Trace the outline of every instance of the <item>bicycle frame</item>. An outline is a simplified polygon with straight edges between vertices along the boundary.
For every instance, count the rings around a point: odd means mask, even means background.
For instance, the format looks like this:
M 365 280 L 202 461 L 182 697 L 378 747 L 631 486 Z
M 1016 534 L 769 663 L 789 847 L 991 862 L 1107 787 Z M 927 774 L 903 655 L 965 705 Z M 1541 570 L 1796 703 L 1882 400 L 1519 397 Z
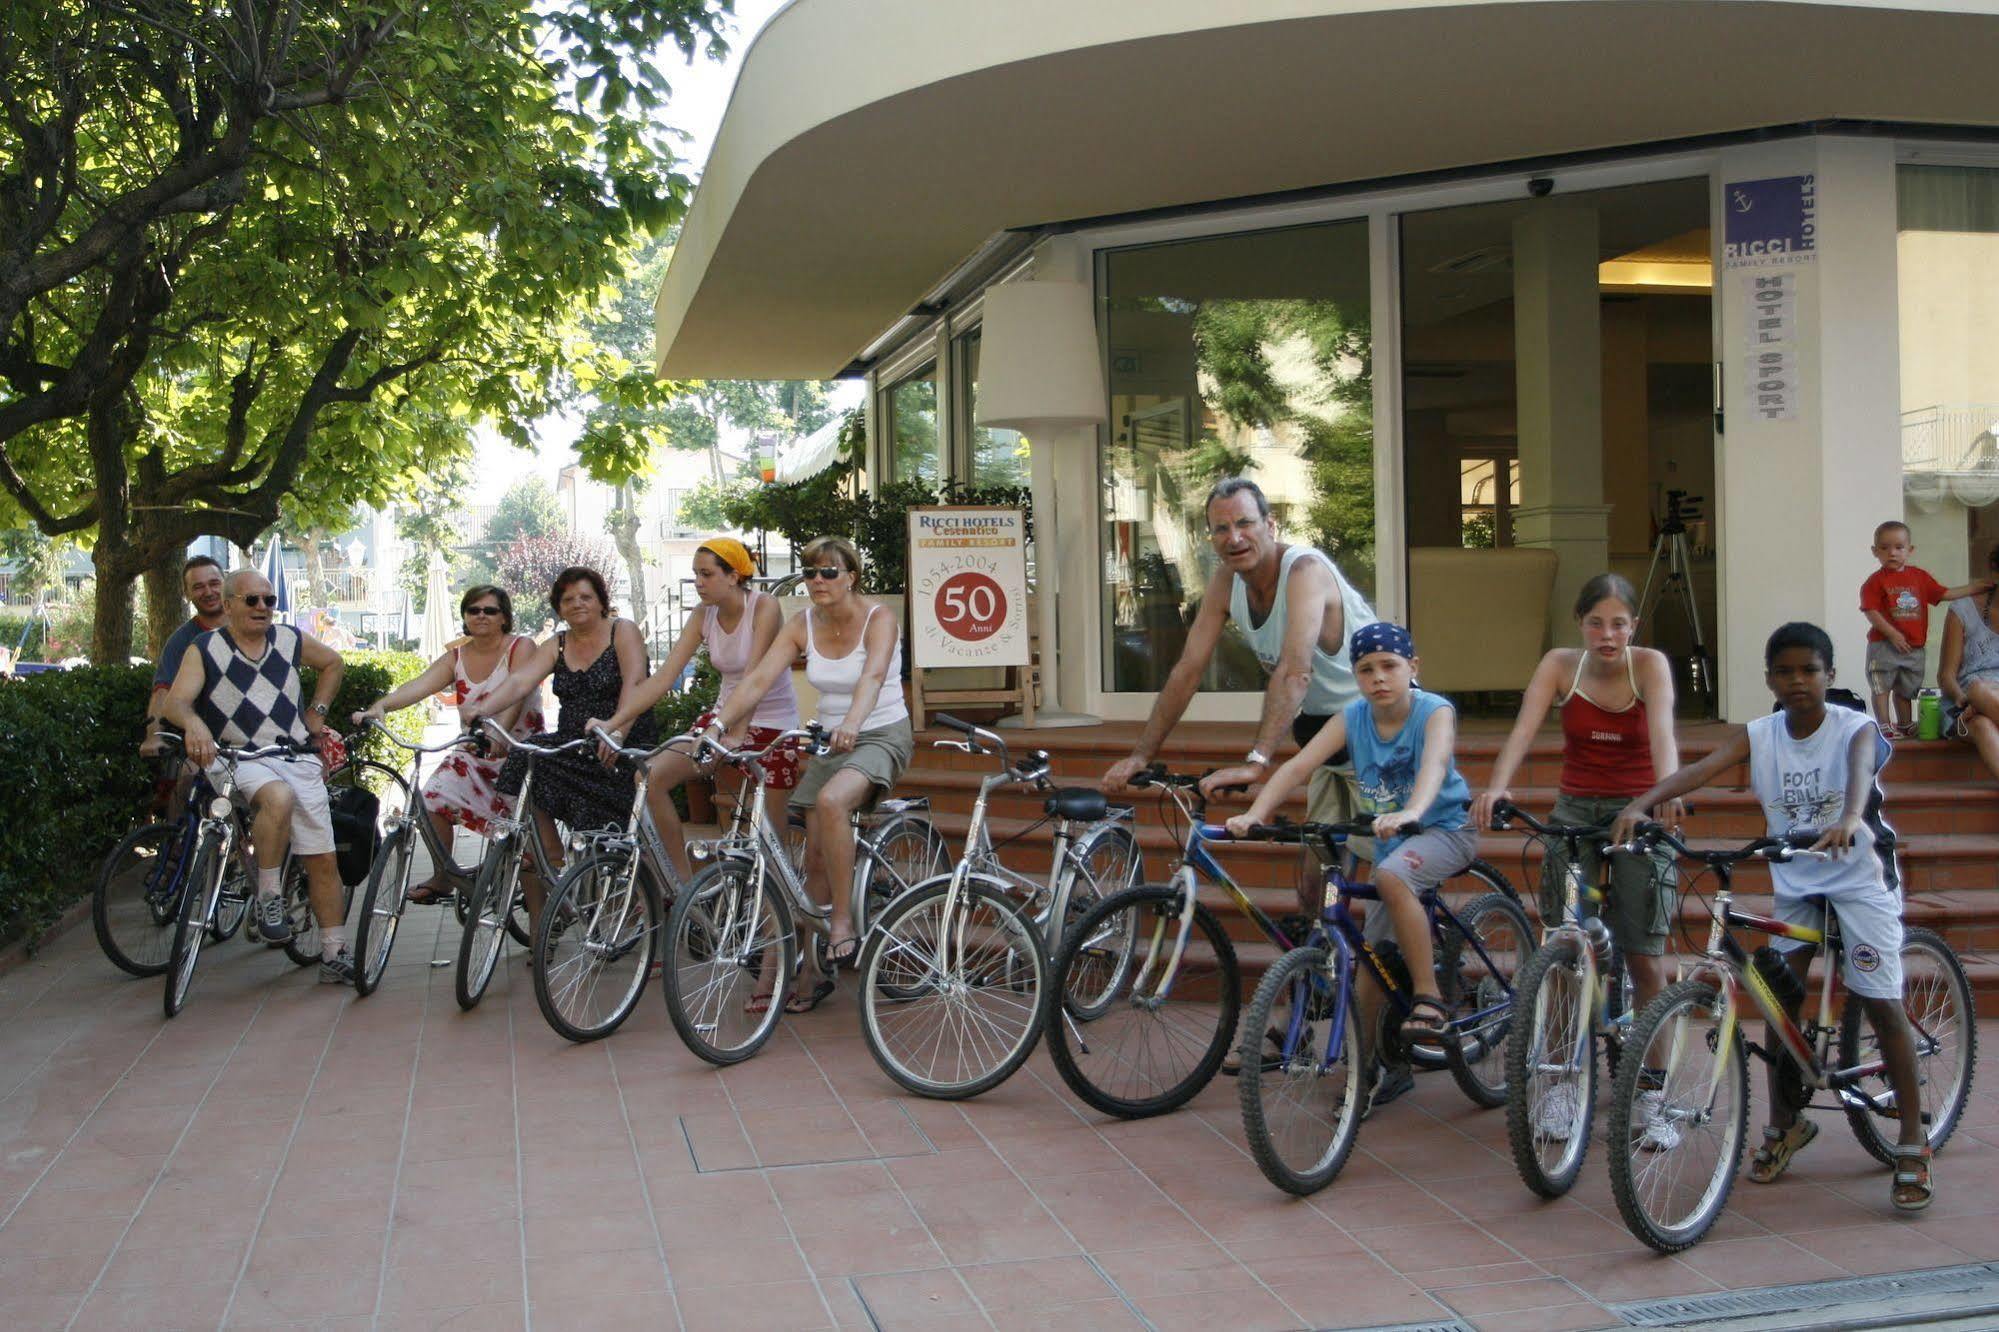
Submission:
M 368 726 L 381 732 L 395 746 L 410 752 L 409 770 L 406 780 L 409 796 L 402 809 L 389 817 L 385 831 L 415 827 L 431 856 L 434 873 L 456 885 L 468 883 L 477 875 L 477 864 L 468 870 L 457 865 L 450 846 L 443 844 L 422 804 L 421 761 L 426 754 L 441 753 L 468 743 L 471 733 L 461 735 L 442 745 L 424 746 L 404 741 L 378 721 L 369 721 Z

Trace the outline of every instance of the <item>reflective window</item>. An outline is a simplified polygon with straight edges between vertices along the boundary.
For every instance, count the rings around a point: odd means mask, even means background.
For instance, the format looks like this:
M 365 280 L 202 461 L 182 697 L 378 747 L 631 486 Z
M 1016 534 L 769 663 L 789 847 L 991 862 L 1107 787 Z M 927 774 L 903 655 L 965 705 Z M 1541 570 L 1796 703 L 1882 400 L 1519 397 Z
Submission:
M 976 421 L 981 336 L 975 329 L 959 339 L 957 360 L 960 367 L 964 409 L 965 435 L 969 442 L 970 484 L 978 488 L 1001 486 L 1027 487 L 1030 483 L 1030 451 L 1027 437 L 1016 430 L 979 426 Z
M 933 483 L 939 479 L 942 439 L 937 412 L 936 367 L 933 363 L 891 387 L 884 395 L 886 410 L 886 452 L 891 481 L 919 479 Z
M 1107 690 L 1156 692 L 1175 663 L 1216 560 L 1206 537 L 1202 500 L 1215 481 L 1238 473 L 1255 479 L 1270 499 L 1281 541 L 1315 543 L 1330 553 L 1348 579 L 1373 598 L 1375 524 L 1368 245 L 1364 220 L 1134 248 L 1106 255 L 1111 426 L 1101 466 Z M 1202 682 L 1206 690 L 1262 691 L 1266 677 L 1247 645 L 1230 630 Z

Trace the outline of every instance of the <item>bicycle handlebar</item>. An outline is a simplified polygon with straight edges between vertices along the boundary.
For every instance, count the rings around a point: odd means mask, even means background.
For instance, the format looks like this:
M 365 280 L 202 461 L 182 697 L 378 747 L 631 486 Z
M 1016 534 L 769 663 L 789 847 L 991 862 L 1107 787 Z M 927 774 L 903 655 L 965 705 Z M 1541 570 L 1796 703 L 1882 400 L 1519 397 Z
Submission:
M 939 713 L 932 719 L 939 727 L 961 733 L 967 738 L 962 741 L 933 741 L 933 747 L 950 747 L 970 753 L 987 754 L 997 751 L 1002 768 L 1012 780 L 1044 786 L 1048 783 L 1051 766 L 1050 756 L 1045 750 L 1036 750 L 1017 765 L 1013 762 L 1004 739 L 992 731 L 967 722 L 949 714 Z
M 259 747 L 235 747 L 216 743 L 217 758 L 231 763 L 272 757 L 318 756 L 320 752 L 316 742 L 299 742 L 284 740 L 272 745 Z M 185 751 L 185 735 L 179 731 L 162 729 L 157 736 L 163 750 L 174 749 Z
M 479 745 L 485 743 L 485 737 L 474 731 L 464 731 L 439 744 L 425 745 L 404 740 L 387 727 L 381 718 L 370 718 L 362 726 L 357 736 L 371 730 L 377 730 L 394 745 L 406 751 L 422 753 L 437 753 L 464 745 Z
M 481 724 L 505 746 L 520 749 L 532 755 L 544 756 L 571 752 L 597 742 L 587 736 L 581 737 L 553 746 L 541 746 L 521 738 L 510 736 L 493 718 L 483 718 Z
M 1631 842 L 1613 849 L 1642 853 L 1654 844 L 1663 844 L 1678 855 L 1717 868 L 1758 859 L 1785 863 L 1804 855 L 1819 859 L 1827 858 L 1827 853 L 1809 850 L 1822 834 L 1815 832 L 1795 832 L 1775 837 L 1767 836 L 1754 839 L 1740 847 L 1709 851 L 1691 847 L 1659 823 L 1649 821 L 1639 825 Z
M 815 756 L 827 753 L 830 748 L 826 731 L 820 723 L 813 721 L 800 728 L 782 732 L 761 749 L 740 748 L 732 750 L 723 745 L 706 731 L 688 734 L 695 737 L 698 752 L 711 752 L 720 759 L 741 766 L 760 760 L 772 751 L 792 741 L 803 741 L 802 749 Z M 679 740 L 687 737 L 682 736 L 673 738 Z
M 1331 843 L 1341 842 L 1350 837 L 1371 837 L 1375 835 L 1373 819 L 1332 822 L 1294 822 L 1282 816 L 1267 824 L 1256 825 L 1240 836 L 1231 835 L 1224 825 L 1216 825 L 1220 830 L 1220 836 L 1214 840 L 1263 841 L 1292 844 L 1316 838 Z M 1413 835 L 1424 830 L 1422 825 L 1413 823 L 1404 826 L 1401 831 L 1406 835 Z
M 1510 830 L 1509 825 L 1516 821 L 1524 825 L 1529 831 L 1538 835 L 1578 841 L 1609 841 L 1610 829 L 1604 826 L 1568 825 L 1543 822 L 1510 801 L 1502 800 L 1495 804 L 1493 812 L 1493 826 L 1495 830 Z

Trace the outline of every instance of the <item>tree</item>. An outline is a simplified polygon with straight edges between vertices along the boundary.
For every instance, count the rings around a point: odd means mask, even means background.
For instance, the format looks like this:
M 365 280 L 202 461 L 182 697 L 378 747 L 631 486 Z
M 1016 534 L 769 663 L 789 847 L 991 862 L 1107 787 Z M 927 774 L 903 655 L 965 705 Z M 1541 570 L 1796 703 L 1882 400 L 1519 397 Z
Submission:
M 669 90 L 655 47 L 718 51 L 715 9 L 699 0 L 607 0 L 589 5 L 470 0 L 449 6 L 321 0 L 244 0 L 225 6 L 32 0 L 11 6 L 0 46 L 0 108 L 9 137 L 0 157 L 0 489 L 8 499 L 0 518 L 90 540 L 99 580 L 97 655 L 124 656 L 132 580 L 204 533 L 250 545 L 289 493 L 332 502 L 381 502 L 464 442 L 469 420 L 490 415 L 516 439 L 544 408 L 578 308 L 621 271 L 632 239 L 677 217 L 688 191 L 655 124 Z
M 600 538 L 561 531 L 550 535 L 520 537 L 498 554 L 497 581 L 513 599 L 517 631 L 537 634 L 554 619 L 548 598 L 555 576 L 565 568 L 579 566 L 595 569 L 604 576 L 615 606 L 619 596 L 613 552 Z
M 484 541 L 496 551 L 508 546 L 522 536 L 548 536 L 562 531 L 566 527 L 557 496 L 539 476 L 531 476 L 518 481 L 504 493 L 484 531 Z
M 40 604 L 46 591 L 52 590 L 59 596 L 63 593 L 68 543 L 46 537 L 37 530 L 30 528 L 0 532 L 0 559 L 12 565 L 9 581 L 9 592 L 15 600 L 31 605 Z

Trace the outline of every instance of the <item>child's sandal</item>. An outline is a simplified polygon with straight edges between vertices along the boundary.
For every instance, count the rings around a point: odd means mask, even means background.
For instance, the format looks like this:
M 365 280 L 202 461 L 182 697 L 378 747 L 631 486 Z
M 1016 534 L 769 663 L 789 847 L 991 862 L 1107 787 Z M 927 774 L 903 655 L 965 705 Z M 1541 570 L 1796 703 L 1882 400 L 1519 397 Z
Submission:
M 1932 1151 L 1928 1146 L 1918 1147 L 1896 1146 L 1892 1153 L 1895 1165 L 1891 1190 L 1891 1199 L 1896 1209 L 1905 1212 L 1919 1212 L 1925 1210 L 1935 1198 L 1932 1171 Z
M 1450 1053 L 1458 1044 L 1458 1034 L 1453 1028 L 1451 1015 L 1439 999 L 1420 995 L 1412 1001 L 1409 1010 L 1400 1023 L 1399 1034 L 1406 1045 Z
M 1753 1153 L 1748 1176 L 1752 1182 L 1763 1184 L 1773 1183 L 1785 1173 L 1796 1154 L 1815 1139 L 1819 1131 L 1817 1123 L 1801 1116 L 1788 1131 L 1766 1126 L 1763 1131 L 1763 1144 Z

